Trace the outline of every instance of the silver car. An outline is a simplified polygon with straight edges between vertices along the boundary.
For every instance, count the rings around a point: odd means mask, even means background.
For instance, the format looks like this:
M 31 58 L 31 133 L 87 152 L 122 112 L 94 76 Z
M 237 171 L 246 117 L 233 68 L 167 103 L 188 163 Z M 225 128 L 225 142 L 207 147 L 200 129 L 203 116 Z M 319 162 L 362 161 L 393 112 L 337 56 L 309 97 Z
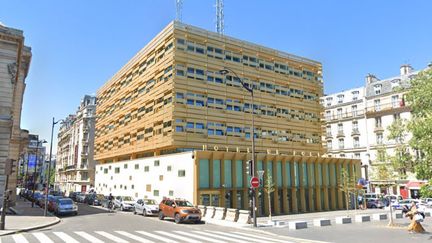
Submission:
M 113 202 L 114 203 L 114 207 L 119 209 L 122 211 L 133 211 L 135 202 L 133 198 L 129 196 L 117 196 Z
M 56 215 L 60 215 L 69 214 L 77 215 L 78 213 L 78 206 L 71 200 L 73 199 L 65 198 L 60 198 L 56 200 L 56 206 L 55 211 L 54 211 Z
M 158 215 L 159 207 L 158 203 L 153 199 L 138 199 L 134 206 L 134 214 L 141 214 L 144 216 L 148 216 L 152 215 L 154 216 Z

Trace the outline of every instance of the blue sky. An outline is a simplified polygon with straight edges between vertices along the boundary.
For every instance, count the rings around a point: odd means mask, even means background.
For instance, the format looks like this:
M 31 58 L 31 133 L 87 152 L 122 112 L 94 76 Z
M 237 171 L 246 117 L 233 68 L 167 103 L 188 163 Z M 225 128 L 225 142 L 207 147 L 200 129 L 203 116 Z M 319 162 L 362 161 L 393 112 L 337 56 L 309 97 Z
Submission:
M 364 85 L 364 76 L 370 72 L 382 78 L 398 75 L 400 64 L 409 63 L 416 69 L 423 68 L 432 60 L 432 19 L 430 15 L 432 1 L 407 1 L 397 0 L 387 1 L 365 0 L 361 1 L 311 0 L 296 1 L 280 0 L 225 0 L 225 34 L 231 36 L 322 62 L 323 66 L 325 93 L 331 93 Z M 81 98 L 86 94 L 93 94 L 139 50 L 175 17 L 175 0 L 133 0 L 124 1 L 92 0 L 56 1 L 52 0 L 38 1 L 3 0 L 0 9 L 0 22 L 8 26 L 24 30 L 27 45 L 32 47 L 33 57 L 26 88 L 22 114 L 22 128 L 28 129 L 33 133 L 40 134 L 42 138 L 49 139 L 52 117 L 61 118 L 75 112 Z M 215 30 L 215 15 L 214 0 L 184 0 L 183 13 L 183 22 L 210 30 Z

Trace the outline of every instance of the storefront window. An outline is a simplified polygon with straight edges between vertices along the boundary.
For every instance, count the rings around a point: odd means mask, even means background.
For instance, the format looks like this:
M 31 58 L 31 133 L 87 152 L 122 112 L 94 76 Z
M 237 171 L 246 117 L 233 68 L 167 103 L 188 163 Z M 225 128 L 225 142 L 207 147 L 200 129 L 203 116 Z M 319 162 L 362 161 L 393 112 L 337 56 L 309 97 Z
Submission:
M 200 161 L 199 159 L 199 184 L 200 188 L 209 188 L 209 179 L 210 181 L 209 172 L 209 160 L 205 159 L 201 159 Z
M 220 167 L 220 160 L 213 160 L 213 188 L 220 188 L 220 178 L 221 174 Z
M 241 160 L 237 160 L 236 163 L 236 187 L 239 188 L 243 187 L 243 173 L 244 175 L 243 168 L 243 161 Z
M 292 186 L 291 177 L 291 165 L 288 161 L 286 164 L 286 172 L 285 170 L 287 181 L 287 187 L 291 187 Z
M 231 160 L 225 160 L 224 163 L 224 182 L 225 188 L 231 188 L 232 186 L 232 175 L 231 164 Z
M 278 161 L 277 164 L 277 185 L 278 187 L 282 187 L 283 185 L 282 169 L 282 165 L 281 161 Z

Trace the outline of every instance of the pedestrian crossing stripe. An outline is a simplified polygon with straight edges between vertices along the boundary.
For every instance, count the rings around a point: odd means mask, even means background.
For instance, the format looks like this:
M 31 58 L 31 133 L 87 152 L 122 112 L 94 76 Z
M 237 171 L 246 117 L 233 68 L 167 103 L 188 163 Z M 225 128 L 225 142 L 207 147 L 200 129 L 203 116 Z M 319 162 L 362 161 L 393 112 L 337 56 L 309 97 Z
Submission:
M 287 243 L 288 241 L 271 237 L 267 237 L 248 232 L 226 232 L 210 230 L 179 231 L 173 230 L 175 231 L 154 231 L 150 232 L 144 231 L 135 231 L 131 232 L 123 231 L 114 231 L 109 233 L 105 231 L 83 232 L 85 231 L 63 232 L 45 232 L 23 233 L 7 236 L 0 237 L 0 243 L 2 242 L 9 243 L 7 242 L 26 243 L 33 242 L 50 243 L 59 242 L 72 243 L 89 242 L 96 243 L 113 242 L 124 243 L 133 242 L 154 243 L 158 242 L 173 243 L 187 242 L 188 243 L 199 243 L 203 242 L 216 243 L 232 242 L 237 243 L 265 242 L 274 243 Z

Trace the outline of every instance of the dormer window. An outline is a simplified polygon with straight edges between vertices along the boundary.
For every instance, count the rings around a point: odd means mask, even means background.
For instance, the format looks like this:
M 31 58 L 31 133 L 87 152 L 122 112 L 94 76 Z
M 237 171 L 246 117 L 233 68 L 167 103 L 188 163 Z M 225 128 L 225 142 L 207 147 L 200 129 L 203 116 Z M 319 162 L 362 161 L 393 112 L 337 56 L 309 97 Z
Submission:
M 331 106 L 333 98 L 331 97 L 327 97 L 326 100 L 327 104 L 326 102 L 326 106 Z
M 359 95 L 359 91 L 353 91 L 352 94 L 352 99 L 353 101 L 358 100 Z
M 398 79 L 395 79 L 391 80 L 391 86 L 392 88 L 396 88 L 396 87 L 400 86 L 400 81 L 402 80 Z
M 377 95 L 381 94 L 381 90 L 382 86 L 381 84 L 376 84 L 378 85 L 374 85 L 374 89 L 375 95 Z
M 345 95 L 341 94 L 337 96 L 338 99 L 338 103 L 343 103 L 344 96 Z

